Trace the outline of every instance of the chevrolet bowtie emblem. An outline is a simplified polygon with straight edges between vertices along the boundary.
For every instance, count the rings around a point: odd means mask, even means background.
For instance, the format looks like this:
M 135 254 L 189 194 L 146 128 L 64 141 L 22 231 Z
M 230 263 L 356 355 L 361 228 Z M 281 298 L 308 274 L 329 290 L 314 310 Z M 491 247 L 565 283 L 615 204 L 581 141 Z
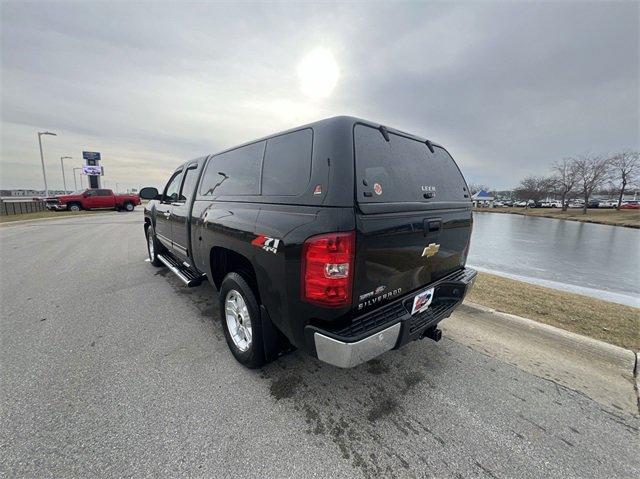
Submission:
M 439 251 L 440 245 L 438 244 L 432 243 L 425 247 L 422 254 L 422 257 L 426 257 L 428 258 L 433 256 Z

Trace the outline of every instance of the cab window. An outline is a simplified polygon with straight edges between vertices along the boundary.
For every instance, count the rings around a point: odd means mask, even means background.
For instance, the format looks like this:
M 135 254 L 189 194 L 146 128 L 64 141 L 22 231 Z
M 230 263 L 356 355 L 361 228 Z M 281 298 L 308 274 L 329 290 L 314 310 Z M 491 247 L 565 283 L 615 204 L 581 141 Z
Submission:
M 101 189 L 97 190 L 97 196 L 111 196 L 111 191 L 106 189 Z
M 85 196 L 89 197 L 98 195 L 96 190 L 88 190 L 85 192 Z
M 180 181 L 182 177 L 182 171 L 180 170 L 173 175 L 166 186 L 163 194 L 163 198 L 162 202 L 166 203 L 170 203 L 174 202 L 178 200 L 178 195 L 180 187 Z

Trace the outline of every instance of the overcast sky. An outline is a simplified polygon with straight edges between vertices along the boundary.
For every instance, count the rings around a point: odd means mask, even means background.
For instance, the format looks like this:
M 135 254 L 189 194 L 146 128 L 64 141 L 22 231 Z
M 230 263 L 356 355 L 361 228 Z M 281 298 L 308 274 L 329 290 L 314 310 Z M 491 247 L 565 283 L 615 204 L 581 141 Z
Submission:
M 67 185 L 72 186 L 71 166 L 80 166 L 82 149 L 102 152 L 106 186 L 132 187 L 163 184 L 169 172 L 182 161 L 304 123 L 339 114 L 359 116 L 427 137 L 445 145 L 457 160 L 469 182 L 480 182 L 499 188 L 515 186 L 524 175 L 546 173 L 552 160 L 587 152 L 604 153 L 639 147 L 639 3 L 371 3 L 290 5 L 286 4 L 154 3 L 1 3 L 2 69 L 0 188 L 43 188 L 36 132 L 51 129 L 58 137 L 43 137 L 49 188 L 61 188 L 60 156 L 68 156 Z M 315 100 L 302 90 L 297 68 L 305 55 L 319 47 L 332 54 L 341 72 L 330 96 Z

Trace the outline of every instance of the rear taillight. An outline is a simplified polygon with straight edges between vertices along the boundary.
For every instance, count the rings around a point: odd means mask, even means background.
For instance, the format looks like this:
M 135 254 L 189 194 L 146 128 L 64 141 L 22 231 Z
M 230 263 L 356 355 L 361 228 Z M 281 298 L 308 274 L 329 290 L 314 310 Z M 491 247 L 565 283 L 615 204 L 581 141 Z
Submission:
M 354 270 L 355 232 L 331 233 L 312 237 L 305 241 L 302 252 L 301 289 L 302 300 L 327 307 L 342 307 L 351 304 L 352 286 Z

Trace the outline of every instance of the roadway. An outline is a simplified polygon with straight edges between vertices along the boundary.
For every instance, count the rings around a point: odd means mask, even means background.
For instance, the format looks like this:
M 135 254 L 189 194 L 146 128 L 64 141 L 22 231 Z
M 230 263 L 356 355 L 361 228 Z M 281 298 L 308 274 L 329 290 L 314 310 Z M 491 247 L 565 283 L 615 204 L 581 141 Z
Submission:
M 594 401 L 589 395 L 503 361 L 446 337 L 438 343 L 420 341 L 351 370 L 339 370 L 295 351 L 258 371 L 250 371 L 237 364 L 226 347 L 217 310 L 217 291 L 207 284 L 188 290 L 164 268 L 155 268 L 147 262 L 140 207 L 136 213 L 111 213 L 0 227 L 1 357 L 0 477 L 179 476 L 210 477 L 540 477 L 639 477 L 638 414 Z

